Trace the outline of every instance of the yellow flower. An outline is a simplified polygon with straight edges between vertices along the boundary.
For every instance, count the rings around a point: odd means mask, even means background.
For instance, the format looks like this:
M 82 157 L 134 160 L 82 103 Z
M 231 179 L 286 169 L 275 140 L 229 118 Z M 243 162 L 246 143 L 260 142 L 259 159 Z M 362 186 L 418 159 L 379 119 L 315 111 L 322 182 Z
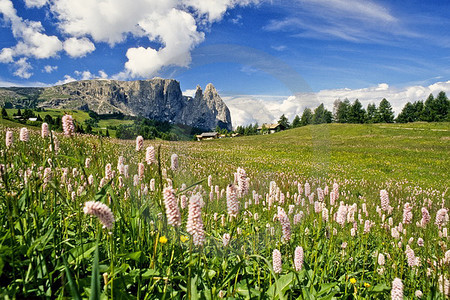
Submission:
M 355 278 L 351 278 L 350 281 L 352 284 L 355 284 L 357 280 Z
M 161 236 L 159 239 L 159 243 L 163 244 L 167 243 L 168 240 L 167 239 L 165 236 Z
M 180 236 L 181 243 L 182 241 L 183 243 L 189 240 L 189 237 L 184 235 Z
M 368 288 L 371 286 L 369 283 L 365 282 L 364 285 L 367 289 Z

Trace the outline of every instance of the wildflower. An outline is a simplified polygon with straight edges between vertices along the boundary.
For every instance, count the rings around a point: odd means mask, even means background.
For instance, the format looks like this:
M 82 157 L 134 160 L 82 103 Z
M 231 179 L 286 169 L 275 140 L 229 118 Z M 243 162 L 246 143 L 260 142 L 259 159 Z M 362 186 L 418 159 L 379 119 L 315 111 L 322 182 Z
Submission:
M 409 245 L 407 245 L 406 248 L 405 253 L 407 257 L 407 262 L 410 267 L 414 267 L 417 266 L 417 262 L 418 262 L 415 256 L 415 254 L 413 250 L 411 249 Z
M 227 209 L 228 215 L 232 217 L 236 217 L 239 212 L 239 202 L 237 199 L 236 191 L 236 187 L 233 185 L 231 184 L 227 186 Z
M 136 141 L 136 151 L 141 151 L 143 147 L 144 141 L 143 137 L 141 136 L 137 136 Z
M 282 207 L 278 206 L 278 218 L 282 226 L 283 238 L 285 241 L 289 241 L 291 237 L 291 227 L 289 219 L 287 215 Z
M 273 269 L 274 273 L 278 274 L 281 273 L 282 269 L 282 265 L 281 254 L 279 250 L 274 248 L 272 257 Z
M 106 163 L 105 170 L 105 179 L 108 180 L 112 179 L 112 167 L 110 163 L 108 163 L 107 165 Z
M 150 146 L 146 148 L 146 161 L 149 165 L 155 162 L 155 150 L 153 146 Z
M 11 130 L 7 130 L 6 132 L 6 136 L 5 141 L 7 149 L 8 148 L 11 146 L 12 146 L 14 140 L 13 133 Z
M 108 206 L 101 202 L 91 201 L 87 201 L 89 202 L 85 202 L 85 205 L 83 209 L 84 213 L 89 215 L 93 215 L 99 218 L 100 222 L 102 223 L 104 228 L 112 229 L 110 228 L 112 228 L 115 221 L 114 216 L 111 210 Z
M 412 208 L 410 204 L 408 202 L 404 204 L 403 217 L 403 223 L 406 224 L 411 224 L 413 216 L 412 212 Z
M 75 131 L 75 128 L 73 123 L 73 119 L 71 115 L 67 114 L 65 114 L 62 118 L 62 124 L 64 135 L 69 136 L 70 136 L 74 135 Z
M 306 182 L 304 186 L 304 188 L 305 196 L 308 197 L 310 195 L 311 191 L 311 190 L 309 182 Z
M 420 298 L 422 298 L 423 294 L 422 291 L 418 290 L 416 290 L 415 293 L 415 297 Z
M 422 207 L 422 218 L 420 224 L 423 228 L 424 227 L 430 222 L 431 218 L 429 213 L 426 207 Z
M 143 163 L 138 163 L 138 176 L 140 180 L 142 180 L 144 176 L 144 174 L 145 168 Z
M 28 142 L 29 138 L 28 129 L 26 127 L 22 127 L 20 131 L 19 140 L 24 142 Z
M 294 266 L 296 271 L 300 271 L 301 270 L 303 266 L 304 252 L 302 247 L 301 246 L 297 246 L 294 253 Z
M 49 134 L 49 129 L 48 124 L 44 122 L 43 124 L 42 122 L 41 129 L 41 134 L 42 138 L 47 138 Z
M 229 244 L 230 240 L 230 238 L 231 238 L 229 233 L 225 233 L 222 238 L 222 242 L 224 247 L 225 247 Z
M 184 243 L 189 240 L 189 237 L 184 235 L 180 236 L 180 239 L 182 243 Z
M 164 244 L 166 244 L 168 240 L 166 237 L 167 236 L 161 236 L 159 239 L 159 243 Z
M 336 222 L 342 226 L 344 226 L 346 221 L 347 209 L 347 207 L 343 204 L 341 204 L 338 209 L 336 216 Z
M 419 247 L 423 247 L 424 245 L 424 240 L 422 238 L 418 238 L 417 243 Z
M 203 245 L 205 238 L 205 232 L 203 226 L 203 222 L 201 216 L 201 203 L 202 199 L 201 194 L 195 194 L 190 197 L 189 206 L 188 218 L 187 223 L 187 232 L 192 235 L 194 245 L 199 246 Z
M 382 266 L 385 264 L 385 258 L 384 254 L 380 253 L 379 252 L 378 257 L 377 261 L 378 259 L 378 263 L 381 267 Z
M 208 186 L 211 187 L 212 185 L 212 175 L 209 175 L 208 178 Z
M 178 170 L 178 155 L 176 154 L 172 154 L 171 157 L 171 170 L 174 171 Z
M 164 203 L 166 210 L 167 221 L 169 225 L 171 225 L 175 227 L 177 227 L 181 226 L 181 216 L 173 190 L 171 187 L 168 187 L 164 189 L 163 193 L 164 199 Z
M 442 208 L 440 209 L 439 209 L 436 215 L 436 218 L 435 223 L 439 228 L 439 229 L 446 224 L 449 220 L 448 210 L 446 208 Z
M 242 168 L 238 168 L 237 170 L 237 174 L 238 190 L 240 194 L 240 196 L 242 196 L 248 193 L 249 185 L 248 186 L 247 176 L 245 170 Z
M 356 284 L 357 281 L 356 278 L 352 277 L 351 279 L 350 277 L 350 283 L 352 284 Z
M 391 300 L 403 300 L 403 284 L 400 278 L 395 278 L 392 283 L 391 296 Z
M 446 296 L 450 296 L 450 282 L 449 280 L 446 276 L 440 275 L 438 279 L 439 291 Z
M 364 284 L 364 287 L 368 288 L 372 286 L 368 283 L 366 281 Z
M 389 210 L 389 199 L 388 192 L 385 190 L 380 190 L 380 194 L 381 206 L 382 210 L 387 211 Z

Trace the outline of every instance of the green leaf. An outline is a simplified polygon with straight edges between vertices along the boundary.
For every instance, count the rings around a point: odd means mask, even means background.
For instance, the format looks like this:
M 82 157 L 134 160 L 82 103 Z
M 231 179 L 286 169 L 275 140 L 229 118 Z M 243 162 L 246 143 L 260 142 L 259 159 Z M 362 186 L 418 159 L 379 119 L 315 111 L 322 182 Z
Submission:
M 370 293 L 378 293 L 388 291 L 391 289 L 390 287 L 385 284 L 387 283 L 382 283 L 380 284 L 379 284 L 373 287 L 369 292 Z
M 64 265 L 65 267 L 65 273 L 67 277 L 68 282 L 72 298 L 78 300 L 78 299 L 81 300 L 81 297 L 78 291 L 78 289 L 75 282 L 74 283 L 73 278 L 71 272 L 69 268 L 66 260 L 64 256 L 62 256 Z
M 90 291 L 90 300 L 100 300 L 100 287 L 99 260 L 98 239 L 97 244 L 95 250 L 93 263 L 92 268 L 92 273 Z

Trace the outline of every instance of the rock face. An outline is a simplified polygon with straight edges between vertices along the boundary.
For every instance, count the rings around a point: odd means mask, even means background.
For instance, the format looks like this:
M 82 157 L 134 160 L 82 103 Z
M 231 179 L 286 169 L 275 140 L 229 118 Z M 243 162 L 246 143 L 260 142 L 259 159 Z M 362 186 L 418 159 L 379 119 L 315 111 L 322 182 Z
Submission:
M 100 114 L 109 114 L 120 112 L 126 115 L 142 116 L 152 119 L 174 123 L 183 124 L 208 130 L 213 130 L 217 126 L 231 130 L 232 126 L 230 112 L 212 84 L 208 84 L 204 92 L 198 87 L 194 98 L 183 96 L 178 80 L 155 78 L 150 80 L 128 81 L 106 80 L 86 80 L 73 82 L 63 85 L 46 88 L 40 96 L 39 107 L 51 108 L 92 110 Z

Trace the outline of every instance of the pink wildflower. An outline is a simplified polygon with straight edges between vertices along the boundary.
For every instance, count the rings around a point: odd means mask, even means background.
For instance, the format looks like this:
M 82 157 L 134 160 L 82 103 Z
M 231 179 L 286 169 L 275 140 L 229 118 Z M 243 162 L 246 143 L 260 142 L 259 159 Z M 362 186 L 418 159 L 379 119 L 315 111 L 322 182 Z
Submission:
M 228 243 L 229 245 L 230 239 L 231 238 L 229 233 L 225 233 L 222 238 L 222 242 L 224 247 L 227 247 Z
M 439 209 L 436 215 L 436 218 L 435 223 L 439 228 L 439 229 L 446 224 L 449 220 L 448 210 L 446 208 L 442 208 L 440 209 Z
M 87 201 L 89 202 L 85 202 L 85 205 L 83 209 L 84 213 L 89 215 L 93 215 L 99 218 L 100 222 L 103 224 L 104 228 L 112 229 L 110 228 L 112 228 L 115 221 L 114 216 L 111 210 L 108 206 L 101 202 L 91 201 Z
M 143 149 L 144 141 L 143 137 L 141 136 L 137 136 L 136 141 L 136 151 L 141 151 Z
M 304 252 L 302 247 L 301 246 L 297 246 L 294 253 L 294 266 L 296 271 L 300 271 L 301 270 L 303 266 Z
M 179 165 L 178 164 L 178 155 L 176 154 L 172 154 L 171 157 L 171 170 L 174 171 L 178 170 Z
M 382 210 L 387 211 L 389 210 L 389 199 L 388 192 L 385 190 L 380 190 L 380 194 L 381 206 Z
M 282 228 L 283 235 L 283 239 L 286 241 L 289 241 L 291 237 L 291 227 L 289 219 L 287 215 L 282 207 L 278 206 L 278 220 L 280 221 Z
M 151 164 L 155 162 L 155 150 L 153 146 L 150 146 L 146 148 L 146 159 L 145 159 L 147 164 Z
M 167 221 L 169 225 L 172 225 L 173 227 L 177 227 L 181 226 L 181 216 L 174 193 L 173 189 L 170 187 L 168 187 L 164 189 L 163 193 L 164 199 L 164 203 L 166 210 Z
M 278 274 L 282 272 L 282 265 L 281 254 L 279 250 L 274 248 L 272 258 L 273 269 L 274 273 Z
M 143 163 L 138 163 L 138 175 L 140 180 L 142 180 L 144 176 L 145 167 Z
M 227 186 L 227 193 L 226 191 L 227 197 L 227 211 L 230 217 L 236 217 L 239 212 L 239 202 L 237 199 L 236 191 L 236 187 L 233 185 L 231 184 Z
M 28 129 L 26 127 L 22 127 L 20 131 L 19 140 L 24 142 L 28 142 L 29 138 Z
M 395 278 L 392 283 L 391 298 L 391 300 L 403 300 L 403 284 L 400 278 Z
M 205 240 L 205 232 L 203 226 L 203 222 L 201 216 L 201 204 L 202 198 L 200 194 L 196 194 L 190 197 L 189 206 L 189 210 L 187 224 L 187 232 L 192 235 L 194 245 L 199 246 L 203 245 Z
M 62 118 L 62 124 L 64 135 L 69 136 L 70 136 L 74 135 L 75 131 L 75 128 L 73 123 L 73 119 L 71 115 L 67 114 L 65 114 Z
M 8 148 L 13 145 L 14 140 L 13 133 L 11 130 L 7 130 L 6 132 L 6 136 L 5 141 L 7 149 Z
M 412 211 L 412 206 L 408 202 L 404 204 L 403 217 L 403 223 L 406 224 L 411 224 L 413 216 Z
M 49 135 L 49 129 L 48 124 L 44 122 L 43 124 L 42 122 L 41 129 L 41 134 L 42 138 L 47 138 Z

